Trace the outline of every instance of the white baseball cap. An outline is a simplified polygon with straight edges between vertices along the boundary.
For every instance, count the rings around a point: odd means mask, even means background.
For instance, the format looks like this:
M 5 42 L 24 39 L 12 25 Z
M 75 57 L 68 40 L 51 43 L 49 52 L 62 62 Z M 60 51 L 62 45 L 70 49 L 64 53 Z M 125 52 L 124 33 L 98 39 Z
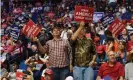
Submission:
M 74 80 L 72 76 L 68 76 L 65 80 Z

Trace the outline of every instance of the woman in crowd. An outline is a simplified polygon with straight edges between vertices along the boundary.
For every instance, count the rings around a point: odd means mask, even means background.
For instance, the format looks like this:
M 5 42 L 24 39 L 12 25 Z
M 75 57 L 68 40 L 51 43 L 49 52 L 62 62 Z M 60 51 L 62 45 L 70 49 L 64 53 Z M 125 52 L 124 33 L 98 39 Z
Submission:
M 123 64 L 127 63 L 126 62 L 127 51 L 126 50 L 126 42 L 124 41 L 119 41 L 118 44 L 118 50 L 116 54 L 116 57 L 118 58 L 116 58 L 118 62 L 122 63 Z
M 123 40 L 127 42 L 128 42 L 129 38 L 130 40 L 129 35 L 127 29 L 124 29 L 119 37 L 119 40 Z

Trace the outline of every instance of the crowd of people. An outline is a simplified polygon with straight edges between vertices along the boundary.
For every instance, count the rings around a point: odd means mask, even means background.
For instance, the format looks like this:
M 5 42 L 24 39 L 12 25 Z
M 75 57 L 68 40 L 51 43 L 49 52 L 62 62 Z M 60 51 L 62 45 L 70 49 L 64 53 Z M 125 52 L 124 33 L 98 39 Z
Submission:
M 10 0 L 8 6 L 1 2 L 1 39 L 0 46 L 1 44 L 0 51 L 1 51 L 0 60 L 1 67 L 0 74 L 0 80 L 18 80 L 18 72 L 24 73 L 23 74 L 22 80 L 103 80 L 101 79 L 108 80 L 133 80 L 133 69 L 132 71 L 133 65 L 133 22 L 132 24 L 133 16 L 133 0 L 64 0 L 58 3 L 56 2 L 53 3 L 49 0 L 45 2 L 41 1 L 37 1 L 33 2 L 29 1 L 26 3 L 22 1 L 16 0 Z M 82 22 L 78 22 L 74 21 L 74 15 L 75 5 L 93 7 L 95 12 L 104 12 L 104 15 L 112 14 L 114 17 L 119 19 L 126 26 L 116 38 L 113 34 L 108 28 L 109 27 L 104 27 L 100 21 L 89 23 Z M 40 33 L 36 37 L 30 38 L 25 35 L 22 31 L 22 29 L 29 20 L 31 20 L 41 29 Z M 17 33 L 19 33 L 15 38 L 11 35 L 14 25 L 18 29 Z

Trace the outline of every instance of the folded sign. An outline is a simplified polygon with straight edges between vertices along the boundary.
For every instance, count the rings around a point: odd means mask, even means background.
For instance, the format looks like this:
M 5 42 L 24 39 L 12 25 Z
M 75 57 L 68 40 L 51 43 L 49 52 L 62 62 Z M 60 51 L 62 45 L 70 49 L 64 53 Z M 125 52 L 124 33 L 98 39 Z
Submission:
M 80 22 L 82 21 L 87 22 L 93 22 L 93 18 L 94 8 L 90 8 L 86 6 L 75 6 L 75 15 L 74 13 L 75 18 L 74 16 L 75 21 Z
M 115 21 L 111 24 L 109 28 L 108 28 L 114 35 L 115 36 L 117 37 L 121 31 L 125 28 L 125 26 L 121 21 L 120 23 L 119 19 L 115 19 Z
M 41 30 L 40 31 L 39 27 L 37 27 L 35 23 L 31 20 L 29 20 L 29 22 L 25 25 L 24 26 L 22 30 L 22 31 L 26 36 L 31 38 L 36 37 Z

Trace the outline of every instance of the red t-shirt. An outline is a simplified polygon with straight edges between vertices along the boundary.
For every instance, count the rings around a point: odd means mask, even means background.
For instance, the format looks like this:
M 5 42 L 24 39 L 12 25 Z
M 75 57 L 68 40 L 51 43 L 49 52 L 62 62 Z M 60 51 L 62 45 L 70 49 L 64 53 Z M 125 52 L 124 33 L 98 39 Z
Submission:
M 106 76 L 108 76 L 112 78 L 112 80 L 117 80 L 120 76 L 124 76 L 124 67 L 121 63 L 117 62 L 116 63 L 113 67 L 110 67 L 108 63 L 106 63 L 102 64 L 99 70 L 98 76 L 102 77 L 102 78 Z
M 128 41 L 128 46 L 127 47 L 128 51 L 131 51 L 133 48 L 133 41 Z

